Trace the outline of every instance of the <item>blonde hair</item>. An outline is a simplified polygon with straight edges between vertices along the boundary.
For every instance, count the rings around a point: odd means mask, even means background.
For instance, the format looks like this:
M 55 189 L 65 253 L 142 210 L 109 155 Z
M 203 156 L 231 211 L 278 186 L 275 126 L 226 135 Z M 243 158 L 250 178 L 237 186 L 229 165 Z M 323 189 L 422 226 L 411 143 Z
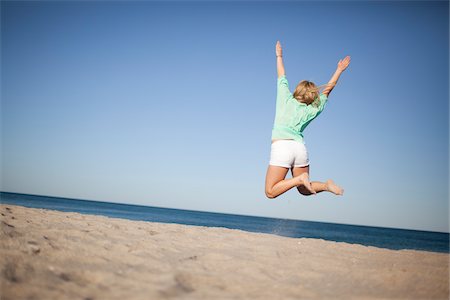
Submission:
M 313 104 L 314 106 L 318 106 L 319 102 L 320 90 L 330 86 L 334 86 L 336 84 L 334 83 L 328 83 L 317 87 L 313 82 L 306 80 L 302 80 L 297 86 L 293 94 L 294 98 L 298 100 L 300 102 L 304 103 L 308 105 Z

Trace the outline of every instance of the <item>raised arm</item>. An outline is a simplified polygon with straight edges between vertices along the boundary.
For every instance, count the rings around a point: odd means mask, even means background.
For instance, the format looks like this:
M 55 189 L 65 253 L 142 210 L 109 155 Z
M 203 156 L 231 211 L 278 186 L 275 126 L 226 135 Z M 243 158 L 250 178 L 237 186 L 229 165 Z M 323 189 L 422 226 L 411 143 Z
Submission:
M 285 75 L 285 71 L 283 62 L 282 53 L 282 49 L 281 45 L 279 41 L 277 41 L 276 48 L 277 67 L 278 78 L 279 77 Z
M 350 56 L 346 56 L 345 58 L 340 60 L 338 64 L 337 68 L 335 72 L 325 88 L 322 93 L 326 95 L 328 97 L 331 91 L 335 86 L 340 76 L 348 66 L 350 62 Z

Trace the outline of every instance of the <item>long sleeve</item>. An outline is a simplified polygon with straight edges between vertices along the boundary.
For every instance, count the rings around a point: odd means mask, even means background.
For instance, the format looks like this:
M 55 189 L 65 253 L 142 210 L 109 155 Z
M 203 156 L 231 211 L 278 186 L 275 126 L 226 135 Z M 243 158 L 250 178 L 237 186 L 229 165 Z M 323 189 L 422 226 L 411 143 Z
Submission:
M 292 95 L 289 89 L 289 85 L 287 79 L 285 75 L 281 75 L 283 76 L 278 77 L 277 82 L 277 105 L 279 104 L 283 104 L 287 103 L 288 99 L 289 99 L 293 96 Z

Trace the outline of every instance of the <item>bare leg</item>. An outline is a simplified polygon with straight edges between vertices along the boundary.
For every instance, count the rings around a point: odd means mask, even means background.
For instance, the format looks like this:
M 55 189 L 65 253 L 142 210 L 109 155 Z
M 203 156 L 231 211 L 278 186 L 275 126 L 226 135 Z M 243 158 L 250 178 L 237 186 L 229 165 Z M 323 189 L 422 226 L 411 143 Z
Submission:
M 336 195 L 343 195 L 344 190 L 333 182 L 330 178 L 327 182 L 323 182 L 315 181 L 311 182 L 312 189 L 317 193 L 325 191 L 330 192 Z M 309 175 L 309 166 L 305 167 L 291 168 L 292 176 L 298 176 L 302 174 L 303 173 L 308 173 Z M 304 186 L 298 186 L 297 189 L 302 195 L 311 195 L 314 194 L 310 191 L 304 188 Z
M 269 165 L 266 176 L 265 192 L 267 197 L 273 199 L 294 187 L 302 186 L 306 190 L 311 193 L 315 193 L 315 191 L 310 184 L 309 179 L 309 174 L 305 173 L 299 174 L 299 175 L 289 179 L 284 179 L 289 169 L 284 167 L 276 166 Z
M 330 179 L 326 181 L 328 182 L 319 182 L 317 181 L 311 182 L 312 187 L 316 192 L 317 193 L 324 191 L 327 191 L 335 194 L 336 195 L 343 195 L 344 190 L 340 187 L 335 184 L 333 180 Z
M 344 191 L 344 189 L 343 189 L 337 185 L 330 179 L 326 182 L 327 191 L 328 191 L 337 195 L 343 195 Z

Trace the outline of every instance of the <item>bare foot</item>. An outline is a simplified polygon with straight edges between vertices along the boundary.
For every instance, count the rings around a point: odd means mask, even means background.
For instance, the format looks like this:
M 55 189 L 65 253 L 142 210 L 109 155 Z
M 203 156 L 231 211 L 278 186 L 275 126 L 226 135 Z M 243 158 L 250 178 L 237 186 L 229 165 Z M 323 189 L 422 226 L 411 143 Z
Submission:
M 341 187 L 337 186 L 333 181 L 334 180 L 329 179 L 328 181 L 327 179 L 326 185 L 327 191 L 328 191 L 337 195 L 343 195 L 344 191 Z
M 316 192 L 312 187 L 310 182 L 308 173 L 305 172 L 305 173 L 300 174 L 298 177 L 299 180 L 301 185 L 304 185 L 307 190 L 312 194 L 316 194 Z

